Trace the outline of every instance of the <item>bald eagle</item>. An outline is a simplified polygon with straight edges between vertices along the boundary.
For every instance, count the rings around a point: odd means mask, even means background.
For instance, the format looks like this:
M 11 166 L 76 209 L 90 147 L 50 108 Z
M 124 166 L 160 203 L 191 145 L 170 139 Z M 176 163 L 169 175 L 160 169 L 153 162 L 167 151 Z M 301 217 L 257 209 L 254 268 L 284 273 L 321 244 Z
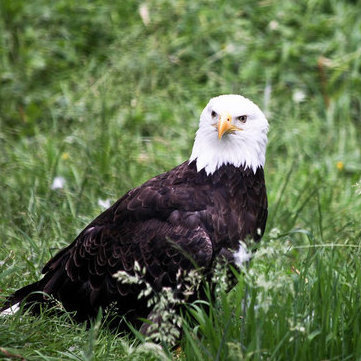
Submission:
M 179 281 L 179 272 L 187 273 L 196 268 L 207 274 L 212 273 L 215 263 L 220 257 L 235 265 L 242 261 L 243 248 L 240 241 L 247 242 L 248 238 L 258 242 L 264 233 L 267 216 L 267 200 L 264 176 L 264 166 L 267 141 L 268 123 L 265 116 L 258 106 L 243 96 L 230 94 L 212 98 L 201 113 L 199 125 L 190 159 L 171 170 L 155 177 L 127 193 L 85 227 L 70 245 L 58 252 L 42 269 L 43 279 L 20 289 L 8 297 L 1 310 L 3 315 L 16 311 L 20 305 L 27 306 L 47 302 L 50 298 L 60 301 L 66 310 L 74 312 L 77 321 L 88 320 L 96 316 L 100 308 L 105 309 L 115 303 L 119 314 L 135 325 L 140 318 L 154 319 L 151 306 L 139 296 L 140 286 L 136 284 L 126 284 L 113 276 L 120 270 L 130 275 L 135 275 L 135 263 L 144 270 L 144 278 L 156 293 L 165 287 L 175 290 Z

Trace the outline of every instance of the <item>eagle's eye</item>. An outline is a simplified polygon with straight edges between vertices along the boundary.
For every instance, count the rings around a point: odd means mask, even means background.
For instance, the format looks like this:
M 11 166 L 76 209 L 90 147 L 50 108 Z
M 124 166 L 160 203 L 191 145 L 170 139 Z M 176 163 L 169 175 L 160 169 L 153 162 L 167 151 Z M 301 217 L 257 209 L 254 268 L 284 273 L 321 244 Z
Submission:
M 212 118 L 214 118 L 218 115 L 217 114 L 213 109 L 211 113 Z
M 237 116 L 239 117 L 235 118 L 243 123 L 245 123 L 247 120 L 247 115 L 240 115 L 242 116 Z

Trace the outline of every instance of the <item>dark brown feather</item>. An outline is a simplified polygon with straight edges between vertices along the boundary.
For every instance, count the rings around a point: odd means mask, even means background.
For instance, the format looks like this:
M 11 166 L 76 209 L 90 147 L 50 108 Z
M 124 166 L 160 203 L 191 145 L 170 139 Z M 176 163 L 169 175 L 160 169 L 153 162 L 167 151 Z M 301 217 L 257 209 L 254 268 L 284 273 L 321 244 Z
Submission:
M 153 178 L 141 186 L 130 191 L 88 225 L 70 245 L 61 251 L 46 264 L 43 270 L 44 279 L 36 283 L 35 289 L 46 292 L 62 302 L 67 310 L 76 311 L 78 319 L 82 320 L 96 315 L 100 307 L 106 307 L 112 303 L 116 302 L 120 313 L 127 314 L 128 318 L 146 317 L 149 312 L 144 301 L 136 299 L 140 290 L 138 285 L 129 285 L 118 282 L 112 275 L 121 270 L 134 274 L 134 261 L 146 268 L 145 280 L 157 291 L 164 287 L 176 287 L 178 271 L 201 267 L 207 272 L 211 270 L 215 258 L 224 253 L 230 254 L 228 250 L 237 251 L 240 240 L 251 238 L 258 242 L 264 232 L 267 216 L 267 201 L 263 170 L 259 167 L 255 174 L 251 169 L 236 168 L 231 165 L 223 166 L 208 177 L 204 171 L 197 172 L 195 162 L 185 162 L 172 170 Z M 24 291 L 19 290 L 6 304 L 4 308 L 23 298 Z

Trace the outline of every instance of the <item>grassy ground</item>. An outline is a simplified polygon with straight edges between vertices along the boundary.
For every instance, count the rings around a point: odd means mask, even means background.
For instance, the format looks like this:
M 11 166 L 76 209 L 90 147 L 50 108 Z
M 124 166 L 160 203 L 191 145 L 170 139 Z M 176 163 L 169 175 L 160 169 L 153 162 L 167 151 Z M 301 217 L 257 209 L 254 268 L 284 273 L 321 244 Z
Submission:
M 178 164 L 189 156 L 200 112 L 211 96 L 235 91 L 255 100 L 266 113 L 271 125 L 266 171 L 270 208 L 267 230 L 258 252 L 235 289 L 227 294 L 220 287 L 217 300 L 207 313 L 199 304 L 191 305 L 190 310 L 197 322 L 185 318 L 181 354 L 162 349 L 155 345 L 113 335 L 97 321 L 90 330 L 71 322 L 68 316 L 52 317 L 44 314 L 37 318 L 30 315 L 0 319 L 0 359 L 53 360 L 166 360 L 174 358 L 188 360 L 361 360 L 361 257 L 360 240 L 361 188 L 356 185 L 361 175 L 361 32 L 360 1 L 321 0 L 317 1 L 184 1 L 156 0 L 119 2 L 78 0 L 0 1 L 0 213 L 0 296 L 39 278 L 41 267 L 56 250 L 68 244 L 85 225 L 102 210 L 98 200 L 115 200 L 127 190 Z M 57 175 L 65 179 L 64 189 L 52 190 L 51 185 Z

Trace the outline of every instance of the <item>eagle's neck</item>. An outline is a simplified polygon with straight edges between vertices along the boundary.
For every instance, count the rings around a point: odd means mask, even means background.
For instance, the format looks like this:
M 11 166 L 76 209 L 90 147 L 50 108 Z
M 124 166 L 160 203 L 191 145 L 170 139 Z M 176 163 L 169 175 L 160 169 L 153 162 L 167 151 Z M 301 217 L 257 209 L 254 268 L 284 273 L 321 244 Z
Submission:
M 245 169 L 250 168 L 256 174 L 257 168 L 264 168 L 267 137 L 266 131 L 263 133 L 258 133 L 253 136 L 249 133 L 245 136 L 240 132 L 236 134 L 230 134 L 218 139 L 217 134 L 213 127 L 200 127 L 197 133 L 189 162 L 196 161 L 197 171 L 204 169 L 208 176 L 214 173 L 218 169 L 224 165 L 234 165 L 237 169 L 241 167 Z
M 183 163 L 187 168 L 198 174 L 199 178 L 197 178 L 199 182 L 209 182 L 217 186 L 224 185 L 227 189 L 230 183 L 236 190 L 243 185 L 245 177 L 252 182 L 256 181 L 255 180 L 259 181 L 264 180 L 264 172 L 263 167 L 258 167 L 255 173 L 252 168 L 241 166 L 236 168 L 234 165 L 228 164 L 223 165 L 216 170 L 211 174 L 206 173 L 205 168 L 198 171 L 197 166 L 197 161 L 196 160 Z

